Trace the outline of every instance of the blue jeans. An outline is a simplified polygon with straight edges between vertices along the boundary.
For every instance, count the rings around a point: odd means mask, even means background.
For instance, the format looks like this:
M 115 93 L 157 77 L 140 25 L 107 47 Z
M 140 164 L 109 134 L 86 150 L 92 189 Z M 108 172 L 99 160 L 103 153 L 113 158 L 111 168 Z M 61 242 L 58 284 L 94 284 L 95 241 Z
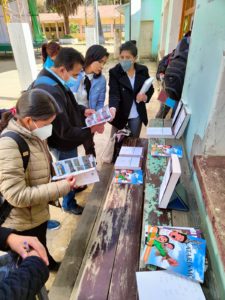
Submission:
M 137 117 L 137 118 L 128 119 L 128 127 L 131 131 L 131 136 L 137 138 L 140 136 L 141 129 L 142 127 L 142 122 L 140 118 L 141 117 Z
M 53 155 L 57 161 L 71 158 L 78 156 L 77 151 L 77 149 L 76 149 L 69 151 L 60 151 L 56 149 L 52 148 L 50 150 Z M 76 204 L 77 204 L 75 198 L 75 191 L 70 191 L 67 195 L 63 197 L 62 207 L 67 210 L 69 210 L 73 208 L 75 208 Z

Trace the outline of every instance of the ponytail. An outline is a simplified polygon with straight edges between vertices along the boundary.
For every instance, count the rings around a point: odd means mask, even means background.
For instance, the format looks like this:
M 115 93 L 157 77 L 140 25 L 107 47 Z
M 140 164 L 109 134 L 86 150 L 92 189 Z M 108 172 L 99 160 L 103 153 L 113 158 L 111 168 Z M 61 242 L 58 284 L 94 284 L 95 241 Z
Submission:
M 45 63 L 46 60 L 48 55 L 47 52 L 47 43 L 44 43 L 42 46 L 42 50 L 41 51 L 43 63 Z

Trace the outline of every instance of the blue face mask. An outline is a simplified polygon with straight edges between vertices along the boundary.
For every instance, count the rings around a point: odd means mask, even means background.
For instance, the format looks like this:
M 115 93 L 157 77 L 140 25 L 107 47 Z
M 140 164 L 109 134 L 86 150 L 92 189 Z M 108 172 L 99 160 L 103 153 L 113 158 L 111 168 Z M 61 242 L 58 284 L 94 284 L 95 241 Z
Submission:
M 65 82 L 66 86 L 69 88 L 70 88 L 77 84 L 77 80 L 71 76 L 69 80 Z
M 126 72 L 132 67 L 133 62 L 130 60 L 121 60 L 120 63 L 121 66 L 125 73 Z

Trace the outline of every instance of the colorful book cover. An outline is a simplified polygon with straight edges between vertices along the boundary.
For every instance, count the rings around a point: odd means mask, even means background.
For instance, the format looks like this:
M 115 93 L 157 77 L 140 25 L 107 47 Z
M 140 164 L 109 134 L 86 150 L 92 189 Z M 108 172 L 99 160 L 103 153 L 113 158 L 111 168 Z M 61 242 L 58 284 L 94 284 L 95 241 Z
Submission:
M 114 183 L 121 184 L 143 184 L 143 174 L 142 170 L 115 170 L 114 177 Z
M 174 272 L 187 277 L 190 279 L 202 282 L 204 281 L 204 269 L 205 263 L 206 241 L 198 237 L 184 233 L 181 229 L 161 227 L 147 225 L 146 230 L 146 234 L 145 247 L 142 256 L 143 261 L 147 265 L 154 265 L 161 268 L 169 271 Z
M 93 114 L 89 116 L 85 119 L 85 124 L 86 122 L 87 127 L 92 127 L 92 126 L 104 123 L 110 120 L 112 117 L 111 113 L 108 106 L 107 105 L 97 111 Z
M 172 145 L 165 145 L 153 144 L 151 148 L 151 155 L 154 156 L 158 156 L 169 157 L 172 155 L 170 154 L 175 154 L 180 158 L 184 157 L 183 156 L 183 151 L 182 146 L 178 145 L 170 146 Z

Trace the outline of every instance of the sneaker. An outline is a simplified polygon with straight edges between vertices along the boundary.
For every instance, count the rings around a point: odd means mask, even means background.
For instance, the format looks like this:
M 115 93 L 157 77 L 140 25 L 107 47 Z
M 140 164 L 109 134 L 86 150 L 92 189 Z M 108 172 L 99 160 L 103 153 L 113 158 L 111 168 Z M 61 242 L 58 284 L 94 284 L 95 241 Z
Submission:
M 77 206 L 76 204 L 73 208 L 67 209 L 68 208 L 63 208 L 64 211 L 70 213 L 77 215 L 81 215 L 84 209 L 83 207 L 77 204 Z
M 87 190 L 87 185 L 83 185 L 83 186 L 76 188 L 75 191 L 77 193 L 84 191 L 86 188 Z
M 61 225 L 60 222 L 59 222 L 55 220 L 49 220 L 47 223 L 47 229 L 50 230 L 55 230 L 59 229 Z

